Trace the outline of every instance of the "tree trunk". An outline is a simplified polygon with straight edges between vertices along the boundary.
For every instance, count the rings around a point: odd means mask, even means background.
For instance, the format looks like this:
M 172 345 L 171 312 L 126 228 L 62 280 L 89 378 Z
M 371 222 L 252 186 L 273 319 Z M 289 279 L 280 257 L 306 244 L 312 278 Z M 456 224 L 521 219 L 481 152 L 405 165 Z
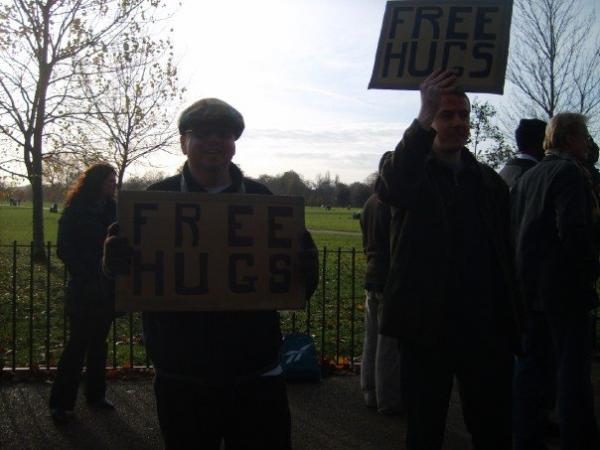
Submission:
M 33 172 L 30 178 L 32 190 L 33 222 L 33 234 L 34 252 L 33 257 L 36 262 L 43 262 L 46 260 L 46 256 L 44 238 L 43 201 L 43 192 L 41 172 L 41 157 L 33 157 Z

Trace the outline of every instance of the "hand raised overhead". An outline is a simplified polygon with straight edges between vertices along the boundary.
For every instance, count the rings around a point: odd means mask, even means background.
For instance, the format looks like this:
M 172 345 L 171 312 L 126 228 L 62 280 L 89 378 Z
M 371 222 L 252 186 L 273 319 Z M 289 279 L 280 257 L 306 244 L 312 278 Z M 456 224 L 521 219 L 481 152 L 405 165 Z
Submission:
M 434 72 L 425 79 L 420 85 L 421 101 L 421 108 L 417 119 L 423 128 L 429 129 L 435 117 L 439 107 L 442 95 L 453 92 L 456 88 L 458 79 L 456 75 L 453 71 L 440 69 Z

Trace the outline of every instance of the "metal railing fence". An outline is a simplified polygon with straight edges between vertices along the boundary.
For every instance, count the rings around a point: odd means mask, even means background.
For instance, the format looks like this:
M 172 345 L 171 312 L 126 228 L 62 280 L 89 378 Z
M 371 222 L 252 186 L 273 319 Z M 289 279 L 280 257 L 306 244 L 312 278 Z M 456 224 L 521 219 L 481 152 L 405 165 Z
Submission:
M 55 368 L 68 337 L 68 321 L 63 307 L 68 275 L 63 263 L 56 257 L 54 244 L 48 243 L 46 247 L 47 258 L 44 264 L 35 263 L 33 256 L 33 244 L 23 245 L 13 241 L 13 245 L 0 245 L 0 364 L 6 370 L 49 370 Z M 362 282 L 364 270 L 364 257 L 354 249 L 338 249 L 321 248 L 320 253 L 320 264 L 321 276 L 318 288 L 304 310 L 281 313 L 282 332 L 304 332 L 313 336 L 322 363 L 352 367 L 362 348 L 364 298 Z M 109 335 L 108 366 L 114 369 L 126 368 L 151 367 L 143 345 L 141 313 L 131 313 L 115 319 Z
M 47 259 L 44 264 L 35 263 L 33 256 L 33 244 L 22 245 L 15 242 L 11 245 L 0 245 L 0 366 L 7 370 L 23 369 L 32 371 L 55 368 L 68 337 L 68 321 L 63 308 L 68 275 L 63 263 L 55 256 L 55 244 L 48 243 L 46 247 Z M 332 249 L 325 247 L 320 250 L 320 277 L 319 286 L 304 311 L 285 312 L 281 314 L 282 331 L 286 333 L 299 331 L 310 334 L 314 339 L 322 364 L 354 368 L 356 357 L 361 353 L 364 329 L 363 311 L 364 307 L 363 279 L 365 264 L 362 254 L 353 249 Z M 114 369 L 151 367 L 143 343 L 141 313 L 131 313 L 114 320 L 109 336 L 108 366 Z M 600 348 L 599 324 L 596 318 L 594 341 L 596 353 Z

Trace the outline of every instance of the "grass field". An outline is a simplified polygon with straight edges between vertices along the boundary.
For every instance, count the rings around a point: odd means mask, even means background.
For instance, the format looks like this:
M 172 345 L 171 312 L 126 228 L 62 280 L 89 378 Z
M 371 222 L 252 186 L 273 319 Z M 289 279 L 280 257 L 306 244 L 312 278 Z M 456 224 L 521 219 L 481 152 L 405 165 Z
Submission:
M 352 218 L 352 213 L 358 211 L 357 209 L 333 208 L 328 211 L 322 208 L 314 207 L 306 207 L 305 219 L 306 227 L 313 231 L 313 236 L 318 247 L 336 248 L 340 247 L 346 249 L 354 248 L 359 249 L 361 244 L 359 221 Z M 12 207 L 5 204 L 0 205 L 0 245 L 6 245 L 16 241 L 24 245 L 31 241 L 32 229 L 32 211 L 30 203 L 26 203 L 19 207 Z M 46 242 L 56 243 L 59 214 L 49 213 L 49 205 L 44 206 L 44 229 Z M 342 233 L 331 233 L 337 231 Z

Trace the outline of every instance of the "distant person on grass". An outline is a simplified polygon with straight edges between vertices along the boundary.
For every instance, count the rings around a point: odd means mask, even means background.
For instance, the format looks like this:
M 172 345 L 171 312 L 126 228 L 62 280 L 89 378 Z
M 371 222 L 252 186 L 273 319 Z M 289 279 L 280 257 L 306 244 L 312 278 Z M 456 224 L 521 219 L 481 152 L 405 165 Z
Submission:
M 282 340 L 278 311 L 265 311 L 189 312 L 144 312 L 144 334 L 147 350 L 155 370 L 155 390 L 159 422 L 167 449 L 219 449 L 222 439 L 227 449 L 285 450 L 291 448 L 291 421 L 286 389 L 279 360 L 279 350 Z M 159 191 L 250 194 L 271 195 L 266 187 L 244 176 L 238 166 L 231 162 L 236 150 L 236 142 L 244 130 L 243 116 L 230 105 L 218 99 L 208 98 L 196 102 L 184 110 L 178 120 L 182 153 L 187 157 L 181 174 L 168 178 L 149 187 L 150 191 Z M 105 271 L 113 275 L 125 273 L 129 270 L 130 249 L 124 237 L 112 236 L 106 240 Z M 301 263 L 306 276 L 306 293 L 308 299 L 318 283 L 318 256 L 311 235 L 306 231 L 301 238 Z
M 407 130 L 395 150 L 383 156 L 379 182 L 375 185 L 379 197 L 393 208 L 390 236 L 391 246 L 390 270 L 384 292 L 384 303 L 381 333 L 399 338 L 406 373 L 407 411 L 407 447 L 411 450 L 437 450 L 442 447 L 447 411 L 454 378 L 458 381 L 465 422 L 476 450 L 506 450 L 512 447 L 512 397 L 513 353 L 519 346 L 518 323 L 521 317 L 509 241 L 509 197 L 507 185 L 492 169 L 478 162 L 465 146 L 469 135 L 470 101 L 457 85 L 458 78 L 450 71 L 436 71 L 421 83 L 421 107 L 418 117 Z
M 366 294 L 365 309 L 365 330 L 360 377 L 361 387 L 366 405 L 377 409 L 380 413 L 389 415 L 402 413 L 403 408 L 402 403 L 401 380 L 401 354 L 399 350 L 397 339 L 379 334 L 379 328 L 383 306 L 383 292 L 389 268 L 389 238 L 391 214 L 389 206 L 382 203 L 374 193 L 366 202 L 360 215 L 360 222 L 362 233 L 363 250 L 367 259 L 365 275 L 365 290 Z
M 107 351 L 106 339 L 114 316 L 114 285 L 101 272 L 103 246 L 108 226 L 116 219 L 116 207 L 114 196 L 116 185 L 116 173 L 113 167 L 107 164 L 96 164 L 84 171 L 71 187 L 66 197 L 65 208 L 59 221 L 57 255 L 64 263 L 69 274 L 69 281 L 65 298 L 65 311 L 69 320 L 69 338 L 58 365 L 56 377 L 52 387 L 49 403 L 52 417 L 58 424 L 67 422 L 76 402 L 79 380 L 84 362 L 86 366 L 85 379 L 85 395 L 89 406 L 99 409 L 114 409 L 113 405 L 105 396 L 106 389 L 105 374 Z

